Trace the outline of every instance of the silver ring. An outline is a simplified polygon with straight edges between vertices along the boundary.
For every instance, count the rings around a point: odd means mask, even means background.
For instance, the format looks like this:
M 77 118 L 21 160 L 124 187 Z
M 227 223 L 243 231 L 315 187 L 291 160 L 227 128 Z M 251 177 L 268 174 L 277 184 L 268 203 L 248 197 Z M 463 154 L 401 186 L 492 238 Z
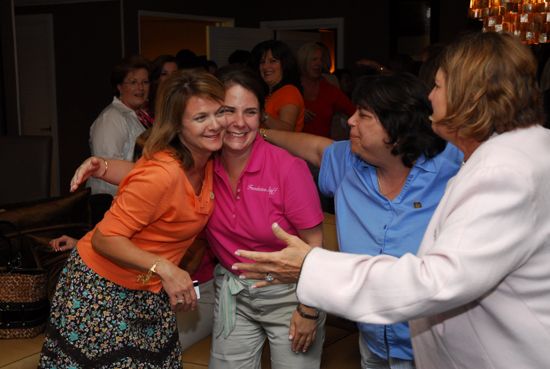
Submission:
M 184 300 L 180 299 L 178 299 L 177 302 L 177 304 L 183 304 L 184 302 Z
M 265 277 L 265 281 L 269 282 L 273 282 L 274 280 L 274 278 L 272 274 L 271 273 L 267 273 Z

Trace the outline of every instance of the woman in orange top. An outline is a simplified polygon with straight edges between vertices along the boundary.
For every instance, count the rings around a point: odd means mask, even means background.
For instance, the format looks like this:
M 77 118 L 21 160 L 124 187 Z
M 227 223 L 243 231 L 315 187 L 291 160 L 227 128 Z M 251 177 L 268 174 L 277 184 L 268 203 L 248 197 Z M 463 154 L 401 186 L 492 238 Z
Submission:
M 252 67 L 259 71 L 260 75 L 266 86 L 265 114 L 263 118 L 263 123 L 266 127 L 283 130 L 296 131 L 302 131 L 304 124 L 305 105 L 301 90 L 299 72 L 296 60 L 290 48 L 283 42 L 276 40 L 267 40 L 256 45 L 251 52 L 252 56 Z
M 156 109 L 156 122 L 144 148 L 144 154 L 121 184 L 111 207 L 101 222 L 78 243 L 61 275 L 53 303 L 39 368 L 63 367 L 68 368 L 125 368 L 136 367 L 181 368 L 180 353 L 174 310 L 193 310 L 198 302 L 189 273 L 177 266 L 188 248 L 209 219 L 213 209 L 212 174 L 212 154 L 221 148 L 225 126 L 223 109 L 224 87 L 216 78 L 205 72 L 177 72 L 161 86 Z M 104 161 L 96 170 L 103 177 L 109 169 Z

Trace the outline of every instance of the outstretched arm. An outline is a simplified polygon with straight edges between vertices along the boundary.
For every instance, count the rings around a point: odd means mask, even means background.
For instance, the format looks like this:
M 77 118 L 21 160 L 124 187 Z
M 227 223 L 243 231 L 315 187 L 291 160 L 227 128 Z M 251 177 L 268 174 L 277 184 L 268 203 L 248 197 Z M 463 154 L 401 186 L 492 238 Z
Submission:
M 320 167 L 321 162 L 324 150 L 333 143 L 333 140 L 320 136 L 305 133 L 293 132 L 269 129 L 262 130 L 261 129 L 261 134 L 267 141 L 285 149 L 294 155 L 303 159 L 315 166 Z
M 521 220 L 533 219 L 535 223 L 548 220 L 541 216 L 543 207 L 533 205 L 536 190 L 535 177 L 529 174 L 529 166 L 501 165 L 467 168 L 455 178 L 446 202 L 427 229 L 420 257 L 407 253 L 398 258 L 388 255 L 369 256 L 340 253 L 309 247 L 295 236 L 290 236 L 274 227 L 275 234 L 290 246 L 278 252 L 268 253 L 237 251 L 239 255 L 258 262 L 251 264 L 235 264 L 235 269 L 270 273 L 279 281 L 294 282 L 298 280 L 297 295 L 302 302 L 342 316 L 354 321 L 377 324 L 387 324 L 442 313 L 485 297 L 507 278 L 540 252 L 546 245 L 533 230 L 533 223 Z
M 111 184 L 118 185 L 122 180 L 134 167 L 135 163 L 129 161 L 113 159 L 107 159 L 92 156 L 84 161 L 77 169 L 70 182 L 70 191 L 73 192 L 77 190 L 80 185 L 86 181 L 89 177 L 99 178 Z

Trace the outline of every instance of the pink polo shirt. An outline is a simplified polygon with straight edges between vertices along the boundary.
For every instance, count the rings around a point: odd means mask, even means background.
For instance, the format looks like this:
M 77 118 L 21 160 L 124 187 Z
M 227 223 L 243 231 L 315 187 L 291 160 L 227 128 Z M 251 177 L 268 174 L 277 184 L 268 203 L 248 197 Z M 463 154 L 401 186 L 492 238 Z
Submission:
M 271 223 L 276 222 L 289 233 L 296 234 L 298 229 L 306 229 L 314 227 L 322 222 L 323 215 L 317 190 L 311 174 L 305 162 L 283 150 L 268 143 L 258 135 L 255 140 L 249 161 L 238 181 L 236 195 L 233 195 L 228 176 L 218 156 L 214 163 L 214 190 L 216 202 L 213 213 L 207 225 L 206 233 L 210 246 L 222 265 L 230 271 L 233 263 L 246 260 L 233 254 L 238 249 L 261 251 L 277 251 L 287 246 L 272 234 Z

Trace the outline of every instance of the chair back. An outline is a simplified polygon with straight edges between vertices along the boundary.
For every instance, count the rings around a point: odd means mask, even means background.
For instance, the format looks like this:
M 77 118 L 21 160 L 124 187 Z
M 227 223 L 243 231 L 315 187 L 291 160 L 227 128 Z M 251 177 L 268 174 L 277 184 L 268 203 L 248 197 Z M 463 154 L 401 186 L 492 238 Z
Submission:
M 45 136 L 0 136 L 0 173 L 2 173 L 0 181 L 0 204 L 5 204 L 23 202 L 47 198 L 50 196 L 51 176 L 51 168 L 52 146 L 51 137 Z

